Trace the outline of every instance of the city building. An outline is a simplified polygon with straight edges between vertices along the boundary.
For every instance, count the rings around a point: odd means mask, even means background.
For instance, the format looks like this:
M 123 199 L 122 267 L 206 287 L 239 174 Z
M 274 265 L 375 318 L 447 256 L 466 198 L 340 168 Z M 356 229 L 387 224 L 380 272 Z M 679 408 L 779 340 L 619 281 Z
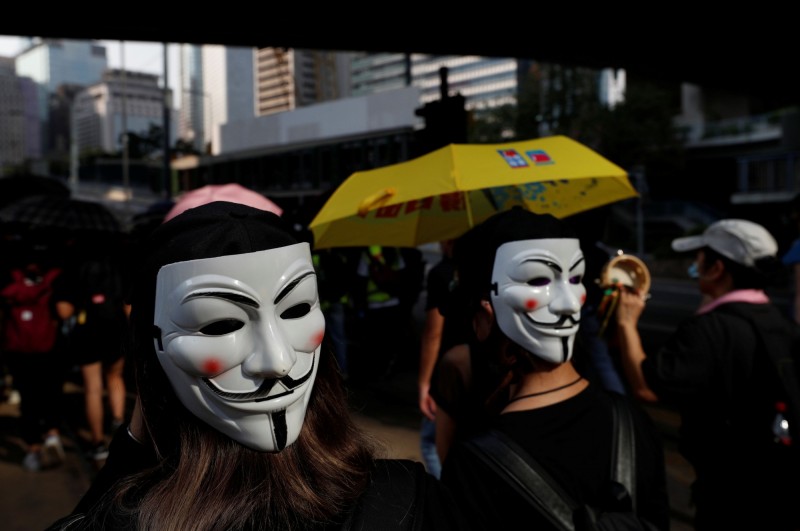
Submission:
M 275 48 L 268 47 L 257 50 L 256 66 L 257 115 L 261 116 L 336 99 L 344 98 L 349 95 L 349 76 L 350 54 L 345 52 L 337 52 L 322 50 L 306 50 Z
M 410 157 L 415 133 L 420 121 L 413 111 L 418 106 L 420 91 L 415 87 L 405 87 L 395 91 L 387 91 L 366 96 L 338 99 L 298 108 L 294 110 L 229 122 L 220 126 L 220 154 L 185 157 L 173 161 L 172 167 L 177 173 L 181 188 L 190 189 L 210 183 L 237 182 L 274 198 L 287 210 L 298 208 L 336 186 L 353 172 L 406 160 Z
M 157 75 L 113 69 L 105 72 L 102 77 L 102 81 L 85 88 L 75 96 L 73 107 L 73 138 L 79 155 L 91 151 L 98 151 L 108 153 L 118 153 L 122 151 L 124 144 L 123 132 L 135 133 L 141 137 L 148 137 L 154 127 L 163 129 L 164 95 Z M 169 120 L 174 130 L 175 119 Z M 175 138 L 175 131 L 171 131 L 171 138 Z
M 41 128 L 36 97 L 37 93 L 36 85 L 30 78 L 16 76 L 13 58 L 0 57 L 0 176 L 29 161 L 41 157 Z
M 180 138 L 193 144 L 199 153 L 220 154 L 219 126 L 228 122 L 244 120 L 256 117 L 254 69 L 255 69 L 255 48 L 243 47 L 229 47 L 217 45 L 184 45 L 181 54 L 181 111 L 179 132 Z
M 30 45 L 18 53 L 15 59 L 15 71 L 18 76 L 31 78 L 38 88 L 36 96 L 42 134 L 41 149 L 46 155 L 54 146 L 48 144 L 48 140 L 52 138 L 47 133 L 50 127 L 50 97 L 63 85 L 88 86 L 99 82 L 108 66 L 105 47 L 89 40 L 53 39 L 45 39 L 35 38 L 30 41 Z
M 525 68 L 525 62 L 512 58 L 503 58 L 472 56 L 358 52 L 352 54 L 351 75 L 351 94 L 356 96 L 397 89 L 411 84 L 421 89 L 420 105 L 440 99 L 441 76 L 440 68 L 447 68 L 449 88 L 453 94 L 457 93 L 464 96 L 466 109 L 478 111 L 506 104 L 515 104 L 520 70 Z
M 181 139 L 190 144 L 197 153 L 205 153 L 210 152 L 211 111 L 209 103 L 209 99 L 203 89 L 202 68 L 202 47 L 194 44 L 182 44 L 180 51 L 180 76 L 181 102 L 179 113 L 178 135 Z

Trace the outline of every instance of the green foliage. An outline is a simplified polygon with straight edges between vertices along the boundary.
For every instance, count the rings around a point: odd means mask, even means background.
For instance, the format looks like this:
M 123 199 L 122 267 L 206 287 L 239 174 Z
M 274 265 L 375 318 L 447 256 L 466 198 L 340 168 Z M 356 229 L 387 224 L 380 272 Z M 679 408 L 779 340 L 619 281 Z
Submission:
M 197 150 L 192 142 L 179 138 L 175 143 L 173 148 L 173 152 L 177 154 L 190 155 L 200 155 L 201 153 Z
M 128 132 L 128 151 L 130 159 L 140 159 L 151 158 L 163 150 L 163 128 L 155 124 L 151 124 L 149 129 L 147 135 L 142 135 L 132 132 Z

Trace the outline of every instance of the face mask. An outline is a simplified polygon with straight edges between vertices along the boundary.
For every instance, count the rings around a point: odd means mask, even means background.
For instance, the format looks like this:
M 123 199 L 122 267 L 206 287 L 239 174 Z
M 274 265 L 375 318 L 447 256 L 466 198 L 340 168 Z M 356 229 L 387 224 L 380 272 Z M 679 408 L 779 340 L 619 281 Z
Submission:
M 698 279 L 700 275 L 699 276 L 699 271 L 698 266 L 696 262 L 694 262 L 688 267 L 687 271 L 688 275 L 691 279 Z
M 585 270 L 585 261 L 577 239 L 537 239 L 505 243 L 497 249 L 493 270 L 492 281 L 496 288 L 492 293 L 492 302 L 498 325 L 506 336 L 532 354 L 552 363 L 563 363 L 571 358 L 575 336 L 579 328 L 580 310 L 586 298 L 586 291 L 582 281 Z
M 161 332 L 155 341 L 158 358 L 181 403 L 198 418 L 239 443 L 259 451 L 279 451 L 296 440 L 300 432 L 316 374 L 325 324 L 319 304 L 316 281 L 308 243 L 251 253 L 182 262 L 166 265 L 158 272 L 154 323 Z

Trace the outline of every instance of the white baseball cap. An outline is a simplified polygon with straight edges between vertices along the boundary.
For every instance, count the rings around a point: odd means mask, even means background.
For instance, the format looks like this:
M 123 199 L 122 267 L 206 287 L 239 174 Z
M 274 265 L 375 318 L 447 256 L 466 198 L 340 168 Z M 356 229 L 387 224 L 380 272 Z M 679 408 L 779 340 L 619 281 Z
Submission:
M 724 219 L 711 224 L 701 235 L 678 238 L 672 241 L 672 249 L 679 252 L 696 250 L 706 246 L 737 263 L 752 268 L 757 260 L 767 257 L 776 257 L 778 250 L 777 242 L 771 234 L 761 225 L 744 219 Z

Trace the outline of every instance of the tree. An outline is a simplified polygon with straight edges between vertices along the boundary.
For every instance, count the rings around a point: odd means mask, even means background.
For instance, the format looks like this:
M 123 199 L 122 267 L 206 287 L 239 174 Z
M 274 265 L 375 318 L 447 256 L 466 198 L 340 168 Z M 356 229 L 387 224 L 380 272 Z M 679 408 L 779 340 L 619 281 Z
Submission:
M 588 146 L 626 170 L 644 169 L 651 194 L 667 193 L 683 166 L 682 140 L 678 130 L 673 124 L 673 119 L 679 112 L 679 101 L 671 96 L 678 93 L 677 88 L 629 76 L 624 101 L 609 109 L 600 100 L 600 73 L 596 70 L 580 67 L 541 63 L 534 63 L 519 83 L 517 105 L 499 107 L 475 116 L 470 133 L 471 140 L 478 142 L 498 142 L 511 139 L 526 139 L 554 135 L 566 135 Z
M 155 124 L 151 124 L 146 135 L 142 135 L 134 132 L 128 132 L 128 145 L 129 155 L 131 159 L 141 159 L 152 158 L 160 154 L 163 148 L 163 128 Z

